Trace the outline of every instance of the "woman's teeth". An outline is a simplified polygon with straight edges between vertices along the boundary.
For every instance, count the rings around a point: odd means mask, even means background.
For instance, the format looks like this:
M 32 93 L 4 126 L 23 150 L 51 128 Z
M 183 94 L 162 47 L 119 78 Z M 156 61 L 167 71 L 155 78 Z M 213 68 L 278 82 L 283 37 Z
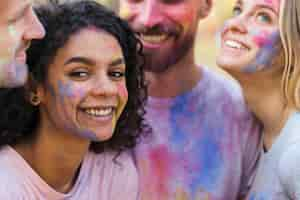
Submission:
M 93 108 L 85 109 L 84 111 L 88 114 L 93 116 L 100 117 L 111 115 L 113 111 L 113 108 L 111 107 L 107 107 L 109 108 Z
M 168 38 L 168 34 L 151 35 L 149 35 L 141 34 L 141 39 L 146 42 L 151 43 L 159 43 L 164 41 Z
M 241 43 L 231 40 L 226 40 L 225 43 L 225 45 L 231 48 L 240 49 L 245 49 L 245 48 Z

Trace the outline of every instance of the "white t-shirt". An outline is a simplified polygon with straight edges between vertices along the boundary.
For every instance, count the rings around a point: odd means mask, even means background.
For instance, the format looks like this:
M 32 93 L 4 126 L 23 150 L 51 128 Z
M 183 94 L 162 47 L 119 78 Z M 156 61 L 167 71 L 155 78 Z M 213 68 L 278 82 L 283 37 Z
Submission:
M 117 159 L 117 163 L 113 161 L 115 153 L 107 153 L 97 154 L 90 152 L 85 156 L 76 182 L 70 192 L 64 194 L 56 191 L 47 184 L 28 164 L 14 149 L 9 146 L 4 146 L 0 151 L 0 199 L 3 200 L 116 200 L 120 199 L 125 200 L 133 200 L 137 199 L 138 187 L 138 179 L 136 169 L 129 153 L 122 153 Z
M 269 151 L 263 154 L 260 161 L 259 166 L 254 182 L 253 186 L 249 194 L 247 199 L 252 200 L 300 200 L 300 113 L 293 113 L 290 117 L 285 126 L 276 140 Z

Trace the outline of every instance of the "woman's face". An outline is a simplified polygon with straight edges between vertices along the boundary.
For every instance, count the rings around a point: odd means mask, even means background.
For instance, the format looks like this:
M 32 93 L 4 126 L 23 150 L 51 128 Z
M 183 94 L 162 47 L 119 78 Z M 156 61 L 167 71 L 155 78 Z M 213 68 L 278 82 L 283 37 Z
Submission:
M 48 69 L 48 74 L 47 83 L 37 88 L 42 100 L 40 106 L 42 123 L 50 126 L 61 132 L 68 133 L 94 141 L 103 141 L 111 138 L 118 119 L 126 104 L 128 99 L 128 95 L 125 78 L 125 64 L 121 48 L 117 40 L 109 34 L 95 28 L 86 28 L 70 37 L 69 41 L 61 48 L 57 52 L 57 54 Z
M 279 52 L 280 48 L 279 20 L 280 0 L 238 0 L 233 9 L 233 17 L 227 21 L 225 23 L 224 27 L 221 32 L 221 38 L 220 51 L 217 57 L 217 63 L 220 67 L 243 72 L 251 73 L 265 69 L 271 66 L 271 63 Z

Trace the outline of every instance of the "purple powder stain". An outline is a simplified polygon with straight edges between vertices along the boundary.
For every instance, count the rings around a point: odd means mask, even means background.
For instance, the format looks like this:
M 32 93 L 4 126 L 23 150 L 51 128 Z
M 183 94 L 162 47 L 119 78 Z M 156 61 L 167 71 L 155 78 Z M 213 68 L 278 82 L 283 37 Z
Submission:
M 253 73 L 257 71 L 263 70 L 271 67 L 272 62 L 276 55 L 278 54 L 279 50 L 278 46 L 276 45 L 278 44 L 280 40 L 280 35 L 278 30 L 270 35 L 270 38 L 266 39 L 263 40 L 262 37 L 260 37 L 258 45 L 260 45 L 261 48 L 256 56 L 255 60 L 252 63 L 245 67 L 243 71 L 246 73 Z

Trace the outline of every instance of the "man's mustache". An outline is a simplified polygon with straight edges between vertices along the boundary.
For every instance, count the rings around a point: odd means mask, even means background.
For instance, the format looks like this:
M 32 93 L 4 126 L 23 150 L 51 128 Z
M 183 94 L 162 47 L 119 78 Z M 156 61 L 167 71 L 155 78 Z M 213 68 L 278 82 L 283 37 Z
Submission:
M 182 29 L 182 27 L 178 25 L 170 24 L 158 24 L 154 26 L 150 27 L 146 27 L 140 24 L 136 24 L 138 25 L 133 26 L 134 31 L 138 33 L 138 34 L 153 35 L 166 34 L 170 36 L 174 36 L 177 37 L 180 33 Z

